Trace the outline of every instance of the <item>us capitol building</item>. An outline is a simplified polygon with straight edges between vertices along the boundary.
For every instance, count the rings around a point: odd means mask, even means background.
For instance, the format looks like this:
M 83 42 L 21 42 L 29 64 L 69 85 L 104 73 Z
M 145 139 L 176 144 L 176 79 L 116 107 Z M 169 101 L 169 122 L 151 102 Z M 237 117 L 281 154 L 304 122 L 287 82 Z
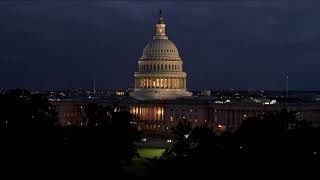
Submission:
M 84 110 L 84 106 L 89 103 L 96 103 L 108 106 L 113 105 L 125 106 L 128 107 L 139 129 L 145 132 L 156 133 L 165 133 L 169 131 L 170 127 L 182 118 L 188 119 L 194 126 L 201 125 L 205 125 L 217 130 L 234 132 L 248 117 L 259 116 L 267 112 L 281 111 L 284 107 L 289 111 L 296 112 L 296 119 L 306 121 L 313 126 L 320 127 L 320 108 L 319 103 L 313 102 L 278 102 L 274 100 L 254 101 L 228 101 L 224 102 L 218 101 L 212 96 L 208 95 L 200 96 L 192 95 L 192 93 L 187 91 L 187 75 L 183 70 L 183 63 L 179 55 L 177 47 L 170 41 L 166 35 L 166 26 L 160 11 L 160 16 L 155 28 L 155 35 L 151 41 L 145 46 L 141 57 L 138 62 L 138 71 L 134 73 L 134 90 L 128 95 L 124 95 L 120 93 L 115 96 L 90 98 L 83 97 L 56 99 L 52 100 L 55 105 L 58 112 L 58 116 L 61 126 L 84 126 L 88 123 Z
M 192 96 L 192 94 L 186 90 L 186 80 L 187 74 L 183 70 L 183 63 L 181 59 L 177 48 L 174 43 L 169 40 L 165 33 L 166 29 L 166 26 L 160 11 L 160 17 L 155 29 L 155 35 L 152 41 L 147 44 L 144 49 L 142 56 L 138 62 L 139 66 L 138 71 L 134 74 L 135 80 L 135 88 L 132 96 L 136 99 L 144 100 L 149 99 L 174 99 L 178 97 L 185 97 Z

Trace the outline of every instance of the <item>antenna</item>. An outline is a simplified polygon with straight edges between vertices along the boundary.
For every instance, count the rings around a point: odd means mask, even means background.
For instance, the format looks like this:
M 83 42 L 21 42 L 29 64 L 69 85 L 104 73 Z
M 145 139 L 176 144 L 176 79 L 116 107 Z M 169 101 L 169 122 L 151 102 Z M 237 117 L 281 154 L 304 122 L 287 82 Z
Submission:
M 96 83 L 94 79 L 93 86 L 93 92 L 95 95 L 96 91 Z
M 288 83 L 289 77 L 287 71 L 285 74 L 285 84 L 286 82 L 285 87 L 285 91 L 286 95 L 285 93 L 286 97 L 287 98 L 288 98 L 288 94 L 289 88 L 288 90 L 289 83 L 288 85 L 289 81 Z

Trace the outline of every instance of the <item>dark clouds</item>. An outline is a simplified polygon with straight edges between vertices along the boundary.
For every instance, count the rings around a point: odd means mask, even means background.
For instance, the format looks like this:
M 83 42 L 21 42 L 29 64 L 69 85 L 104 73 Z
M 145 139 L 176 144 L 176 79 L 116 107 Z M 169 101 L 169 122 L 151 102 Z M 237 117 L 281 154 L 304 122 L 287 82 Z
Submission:
M 188 85 L 191 89 L 214 88 L 267 89 L 281 89 L 283 85 L 283 72 L 289 72 L 290 78 L 290 88 L 303 90 L 320 89 L 320 74 L 319 70 L 320 25 L 317 21 L 320 17 L 320 2 L 316 1 L 281 0 L 275 1 L 235 1 L 167 2 L 125 1 L 95 1 L 9 1 L 0 3 L 0 88 L 24 87 L 29 88 L 57 88 L 90 87 L 94 78 L 99 88 L 111 88 L 128 87 L 132 80 L 132 74 L 136 71 L 137 61 L 141 54 L 144 46 L 152 37 L 154 25 L 157 19 L 159 8 L 163 8 L 169 38 L 176 44 L 184 61 L 184 68 L 188 74 Z

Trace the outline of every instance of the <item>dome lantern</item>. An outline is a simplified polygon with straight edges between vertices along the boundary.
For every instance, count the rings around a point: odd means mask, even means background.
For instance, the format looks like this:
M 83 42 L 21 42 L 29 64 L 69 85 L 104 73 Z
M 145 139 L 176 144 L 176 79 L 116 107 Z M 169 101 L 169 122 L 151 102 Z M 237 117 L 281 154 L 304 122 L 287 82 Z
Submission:
M 163 19 L 162 15 L 162 11 L 160 9 L 160 13 L 158 23 L 156 25 L 156 34 L 155 38 L 160 37 L 158 36 L 162 37 L 160 36 L 165 36 L 165 26 L 166 26 Z

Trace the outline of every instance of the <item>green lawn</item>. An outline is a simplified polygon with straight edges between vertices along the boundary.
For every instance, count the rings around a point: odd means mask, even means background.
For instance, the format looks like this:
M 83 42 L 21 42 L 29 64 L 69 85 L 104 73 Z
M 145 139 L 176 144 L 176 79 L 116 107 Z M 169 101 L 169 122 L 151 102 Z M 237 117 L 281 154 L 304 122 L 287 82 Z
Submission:
M 140 156 L 140 158 L 133 159 L 133 160 L 130 164 L 126 164 L 125 161 L 123 165 L 123 170 L 128 173 L 133 174 L 137 176 L 143 177 L 144 176 L 146 172 L 146 168 L 151 165 L 151 162 L 146 158 L 153 158 L 157 157 L 159 158 L 165 150 L 165 148 L 159 148 L 143 147 L 139 147 L 138 150 L 138 152 Z
M 165 150 L 165 148 L 156 148 L 140 147 L 142 148 L 138 148 L 138 152 L 141 158 L 152 158 L 157 157 L 159 158 Z

